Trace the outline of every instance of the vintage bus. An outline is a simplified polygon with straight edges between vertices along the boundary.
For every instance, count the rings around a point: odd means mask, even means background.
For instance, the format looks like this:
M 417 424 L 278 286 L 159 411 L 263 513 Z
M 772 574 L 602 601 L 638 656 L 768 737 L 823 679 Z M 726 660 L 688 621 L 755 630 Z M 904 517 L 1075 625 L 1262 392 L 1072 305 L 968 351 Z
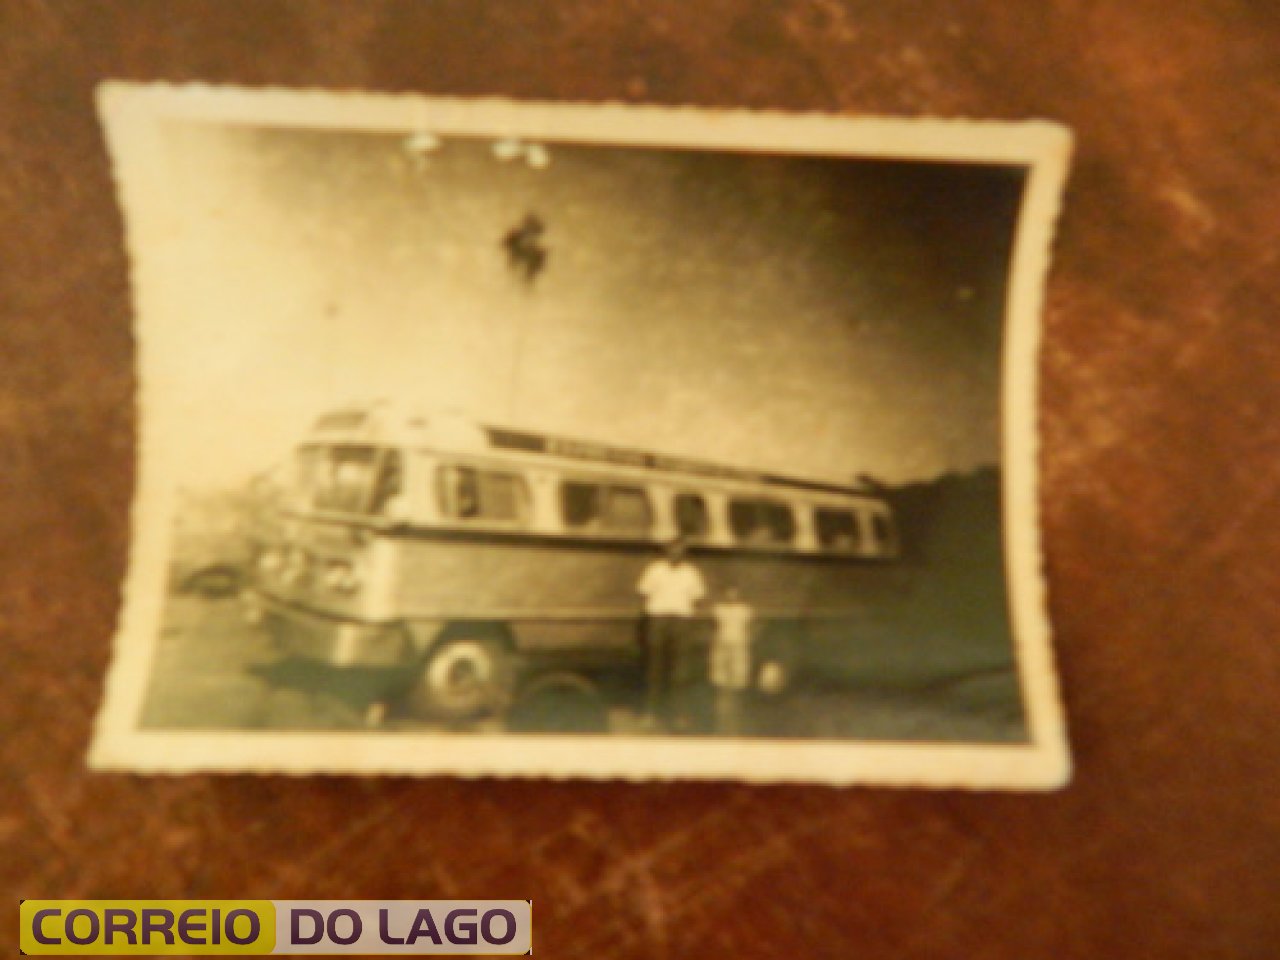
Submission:
M 760 657 L 776 682 L 830 626 L 828 642 L 847 643 L 867 591 L 900 551 L 893 514 L 887 501 L 864 490 L 594 442 L 478 424 L 456 415 L 411 416 L 376 405 L 323 414 L 296 453 L 296 475 L 275 541 L 258 555 L 250 609 L 286 652 L 339 667 L 385 667 L 404 681 L 402 701 L 417 711 L 455 719 L 501 708 L 520 665 L 546 658 L 617 654 L 639 657 L 640 601 L 635 588 L 644 568 L 672 538 L 683 537 L 714 598 L 732 586 L 755 611 Z

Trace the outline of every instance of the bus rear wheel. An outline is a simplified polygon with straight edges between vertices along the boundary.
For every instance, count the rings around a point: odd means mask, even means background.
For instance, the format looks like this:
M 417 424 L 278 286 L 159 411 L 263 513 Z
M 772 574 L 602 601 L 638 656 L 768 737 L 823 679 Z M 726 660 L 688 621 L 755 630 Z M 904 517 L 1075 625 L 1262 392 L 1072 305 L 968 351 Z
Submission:
M 437 719 L 463 720 L 499 712 L 507 705 L 513 685 L 514 672 L 509 651 L 497 640 L 481 637 L 453 637 L 438 642 L 424 660 L 418 674 L 417 681 L 410 695 L 410 704 L 414 713 Z

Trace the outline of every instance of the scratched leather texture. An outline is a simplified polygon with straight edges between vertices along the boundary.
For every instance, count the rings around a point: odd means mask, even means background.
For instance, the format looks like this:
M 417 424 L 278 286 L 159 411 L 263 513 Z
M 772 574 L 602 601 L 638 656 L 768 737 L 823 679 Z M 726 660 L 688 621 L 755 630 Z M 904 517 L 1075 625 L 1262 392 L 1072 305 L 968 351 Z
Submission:
M 19 896 L 533 897 L 537 954 L 576 957 L 1269 957 L 1280 942 L 1280 599 L 1280 324 L 1280 8 L 1263 0 L 1000 2 L 533 0 L 0 2 L 0 778 L 0 944 L 15 944 Z M 1042 503 L 1050 607 L 1077 768 L 1071 787 L 1051 796 L 901 790 L 234 776 L 142 777 L 90 774 L 83 761 L 101 689 L 127 556 L 136 422 L 126 254 L 90 91 L 104 77 L 951 117 L 1054 118 L 1075 128 L 1079 144 L 1048 289 L 1042 362 Z

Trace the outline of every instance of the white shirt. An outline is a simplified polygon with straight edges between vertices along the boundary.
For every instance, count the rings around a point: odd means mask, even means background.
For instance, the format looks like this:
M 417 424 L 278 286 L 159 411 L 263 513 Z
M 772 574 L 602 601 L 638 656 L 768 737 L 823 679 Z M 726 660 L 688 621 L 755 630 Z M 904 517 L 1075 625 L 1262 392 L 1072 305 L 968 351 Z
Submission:
M 677 566 L 664 558 L 652 562 L 645 570 L 637 586 L 637 590 L 645 599 L 645 612 L 652 616 L 675 616 L 688 617 L 693 616 L 696 602 L 705 596 L 706 590 L 702 576 L 692 564 L 684 562 Z

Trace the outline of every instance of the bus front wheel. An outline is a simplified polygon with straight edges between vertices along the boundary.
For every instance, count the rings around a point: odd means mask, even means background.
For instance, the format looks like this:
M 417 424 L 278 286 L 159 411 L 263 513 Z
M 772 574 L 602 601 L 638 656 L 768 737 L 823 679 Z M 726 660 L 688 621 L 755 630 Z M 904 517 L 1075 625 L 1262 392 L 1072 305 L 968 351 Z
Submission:
M 501 642 L 488 638 L 453 637 L 438 642 L 424 660 L 410 698 L 414 712 L 437 719 L 462 720 L 497 712 L 505 707 L 510 697 L 514 676 L 510 653 Z

